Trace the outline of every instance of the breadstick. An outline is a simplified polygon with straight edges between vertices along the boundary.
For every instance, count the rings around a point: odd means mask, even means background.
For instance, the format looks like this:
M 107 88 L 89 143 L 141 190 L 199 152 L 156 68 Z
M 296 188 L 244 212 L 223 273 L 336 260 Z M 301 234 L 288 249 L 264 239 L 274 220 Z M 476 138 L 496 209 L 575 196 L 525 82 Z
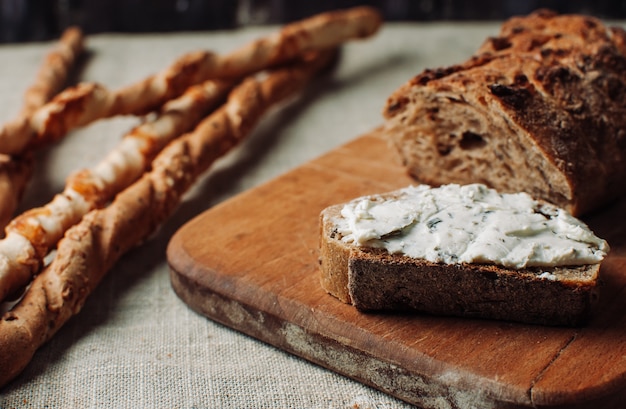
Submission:
M 301 21 L 286 25 L 279 31 L 257 40 L 229 54 L 222 56 L 218 56 L 213 66 L 207 68 L 211 76 L 218 77 L 239 77 L 291 60 L 308 51 L 321 50 L 336 47 L 350 39 L 366 38 L 376 33 L 382 22 L 380 14 L 373 8 L 364 6 L 349 9 L 322 13 Z
M 70 71 L 75 64 L 84 47 L 83 35 L 80 29 L 72 27 L 66 30 L 61 37 L 57 45 L 46 56 L 33 83 L 25 92 L 23 105 L 20 113 L 12 123 L 26 124 L 30 115 L 47 102 L 64 87 Z M 13 215 L 27 183 L 32 173 L 33 156 L 29 153 L 18 158 L 0 154 L 0 228 L 4 228 Z
M 37 273 L 45 256 L 58 241 L 69 227 L 79 222 L 83 215 L 95 208 L 101 207 L 115 195 L 133 182 L 143 174 L 156 154 L 172 139 L 190 130 L 222 100 L 233 84 L 229 81 L 208 81 L 192 87 L 180 97 L 167 103 L 159 116 L 152 121 L 144 123 L 134 129 L 124 137 L 115 149 L 93 168 L 79 171 L 69 177 L 63 192 L 55 196 L 52 201 L 43 207 L 30 210 L 12 220 L 6 228 L 6 237 L 0 241 L 0 301 L 15 293 L 29 283 L 33 275 Z
M 146 113 L 178 95 L 191 85 L 212 78 L 239 78 L 290 61 L 307 52 L 335 47 L 351 39 L 367 37 L 375 33 L 381 24 L 380 14 L 370 7 L 357 7 L 352 9 L 325 13 L 287 25 L 278 32 L 256 41 L 222 57 L 209 52 L 200 51 L 184 55 L 166 70 L 137 83 L 112 92 L 99 84 L 81 84 L 62 93 L 49 103 L 37 110 L 29 121 L 21 123 L 13 123 L 0 130 L 0 152 L 13 154 L 21 152 L 30 145 L 50 143 L 61 138 L 73 128 L 84 126 L 98 119 L 119 115 L 134 115 Z
M 91 211 L 76 225 L 70 228 L 59 244 L 55 257 L 49 266 L 35 278 L 22 300 L 0 319 L 0 387 L 17 376 L 29 362 L 37 349 L 44 343 L 72 316 L 79 312 L 86 299 L 107 272 L 123 254 L 144 240 L 174 211 L 185 191 L 217 159 L 247 136 L 267 110 L 303 88 L 313 75 L 329 62 L 330 54 L 324 53 L 313 60 L 301 65 L 272 72 L 263 80 L 248 78 L 232 92 L 226 104 L 199 124 L 194 131 L 170 143 L 154 160 L 152 170 L 118 195 L 108 207 Z
M 24 97 L 24 104 L 21 112 L 21 116 L 28 116 L 45 104 L 61 90 L 65 86 L 70 70 L 76 63 L 79 56 L 83 51 L 84 47 L 84 37 L 82 31 L 76 27 L 70 27 L 64 31 L 55 49 L 50 52 L 46 57 L 43 64 L 38 73 L 35 81 L 26 91 Z

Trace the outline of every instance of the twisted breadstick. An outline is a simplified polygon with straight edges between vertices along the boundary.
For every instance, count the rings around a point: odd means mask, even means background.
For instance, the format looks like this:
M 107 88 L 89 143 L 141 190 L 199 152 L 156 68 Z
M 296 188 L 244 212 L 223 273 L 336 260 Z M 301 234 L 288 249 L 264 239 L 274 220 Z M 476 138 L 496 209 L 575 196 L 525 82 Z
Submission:
M 198 125 L 194 131 L 170 143 L 154 160 L 152 170 L 118 195 L 108 207 L 91 211 L 76 225 L 69 229 L 59 244 L 54 260 L 33 282 L 24 297 L 14 309 L 5 314 L 0 322 L 0 386 L 17 376 L 29 362 L 37 349 L 44 343 L 72 316 L 79 312 L 86 299 L 107 272 L 124 253 L 144 240 L 170 215 L 180 202 L 181 197 L 202 172 L 210 167 L 213 162 L 239 143 L 253 128 L 268 109 L 303 88 L 313 75 L 330 61 L 331 54 L 324 53 L 304 64 L 274 71 L 263 80 L 249 78 L 233 91 L 225 105 Z
M 374 9 L 366 6 L 359 6 L 351 9 L 327 12 L 285 26 L 279 31 L 257 40 L 229 54 L 222 56 L 217 56 L 211 67 L 206 67 L 207 75 L 214 77 L 240 77 L 293 59 L 306 52 L 333 48 L 351 39 L 367 38 L 377 32 L 382 22 L 380 14 Z
M 46 103 L 64 87 L 69 73 L 76 62 L 84 47 L 83 35 L 80 29 L 72 27 L 66 30 L 61 37 L 57 45 L 48 53 L 43 62 L 32 85 L 26 91 L 24 97 L 24 104 L 18 116 L 5 126 L 10 127 L 14 124 L 26 124 L 31 114 Z M 28 153 L 18 158 L 0 154 L 0 228 L 4 227 L 12 217 L 32 172 L 33 164 L 32 154 Z
M 128 186 L 143 174 L 156 154 L 172 139 L 190 130 L 222 100 L 233 84 L 229 81 L 209 81 L 192 87 L 180 97 L 167 103 L 162 112 L 154 121 L 146 122 L 132 130 L 101 162 L 91 169 L 84 169 L 70 176 L 63 192 L 55 196 L 52 201 L 43 207 L 29 210 L 11 221 L 6 229 L 6 237 L 0 241 L 0 301 L 24 287 L 39 270 L 43 259 L 68 228 L 78 222 L 90 210 L 103 206 L 116 194 Z
M 359 7 L 351 9 L 325 13 L 287 25 L 279 32 L 258 40 L 224 56 L 202 51 L 184 55 L 171 67 L 158 74 L 114 92 L 98 84 L 82 84 L 68 90 L 41 108 L 26 123 L 15 123 L 0 130 L 0 152 L 13 154 L 21 152 L 31 144 L 49 143 L 62 137 L 71 129 L 85 125 L 98 119 L 119 115 L 146 113 L 182 92 L 190 85 L 212 78 L 239 78 L 290 61 L 307 52 L 335 47 L 351 39 L 367 37 L 376 32 L 381 24 L 380 14 L 369 7 Z
M 24 97 L 24 104 L 21 112 L 21 116 L 28 116 L 45 104 L 61 90 L 65 86 L 70 69 L 75 65 L 78 58 L 84 48 L 84 37 L 82 31 L 76 27 L 70 27 L 64 31 L 55 49 L 50 52 L 46 57 L 43 64 L 38 73 L 35 81 L 26 91 Z

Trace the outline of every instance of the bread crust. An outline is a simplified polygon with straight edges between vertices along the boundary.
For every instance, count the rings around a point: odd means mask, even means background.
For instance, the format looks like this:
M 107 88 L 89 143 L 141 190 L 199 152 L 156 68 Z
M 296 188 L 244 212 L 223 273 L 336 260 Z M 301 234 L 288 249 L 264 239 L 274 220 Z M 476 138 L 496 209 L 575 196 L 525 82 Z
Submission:
M 333 220 L 340 213 L 340 205 L 328 207 L 320 213 L 320 249 L 321 283 L 322 287 L 328 292 L 345 303 L 352 304 L 348 288 L 348 265 L 350 257 L 351 249 L 347 244 L 342 242 L 340 234 L 337 230 Z
M 385 107 L 386 133 L 397 147 L 411 174 L 421 182 L 433 184 L 481 182 L 502 192 L 526 191 L 534 196 L 551 202 L 575 215 L 580 215 L 599 208 L 624 193 L 623 183 L 626 178 L 626 61 L 623 30 L 606 28 L 599 20 L 584 16 L 564 15 L 540 11 L 527 16 L 514 18 L 504 23 L 499 36 L 487 39 L 477 53 L 464 63 L 444 68 L 426 70 L 409 81 L 390 96 Z
M 325 208 L 320 215 L 321 286 L 330 294 L 362 311 L 413 311 L 437 315 L 492 319 L 544 325 L 579 326 L 587 322 L 592 315 L 599 298 L 599 280 L 600 264 L 566 267 L 511 269 L 494 265 L 478 264 L 444 264 L 388 253 L 383 249 L 373 249 L 343 242 L 337 228 L 336 220 L 341 217 L 342 203 Z M 547 272 L 556 278 L 550 279 L 540 275 Z

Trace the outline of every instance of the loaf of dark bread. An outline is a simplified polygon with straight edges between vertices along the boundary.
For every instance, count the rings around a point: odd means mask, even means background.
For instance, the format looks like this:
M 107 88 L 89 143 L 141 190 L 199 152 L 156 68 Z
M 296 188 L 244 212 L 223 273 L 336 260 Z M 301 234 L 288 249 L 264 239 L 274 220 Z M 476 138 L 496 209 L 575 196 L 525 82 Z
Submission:
M 384 110 L 386 133 L 398 150 L 411 175 L 421 182 L 433 185 L 452 183 L 483 183 L 502 192 L 525 192 L 555 204 L 577 216 L 598 208 L 626 192 L 626 33 L 620 28 L 607 28 L 598 19 L 577 15 L 560 15 L 547 11 L 539 11 L 525 17 L 515 17 L 504 23 L 498 37 L 488 38 L 475 55 L 462 64 L 444 68 L 426 70 L 402 86 L 390 96 Z
M 415 311 L 438 315 L 493 319 L 545 325 L 572 326 L 584 325 L 591 316 L 599 298 L 599 283 L 600 263 L 575 265 L 509 268 L 494 264 L 480 263 L 441 263 L 407 256 L 401 253 L 390 254 L 387 250 L 344 240 L 342 210 L 345 204 L 337 204 L 324 209 L 320 215 L 320 247 L 321 285 L 330 294 L 362 311 Z M 379 196 L 383 198 L 392 197 L 398 192 L 391 192 Z

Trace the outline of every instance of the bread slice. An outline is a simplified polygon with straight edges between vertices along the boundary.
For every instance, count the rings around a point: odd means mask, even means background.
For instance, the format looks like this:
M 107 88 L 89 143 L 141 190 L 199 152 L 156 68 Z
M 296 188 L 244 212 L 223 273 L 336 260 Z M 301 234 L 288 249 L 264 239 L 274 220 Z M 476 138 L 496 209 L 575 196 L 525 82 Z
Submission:
M 503 320 L 544 325 L 575 326 L 583 325 L 591 316 L 599 298 L 599 283 L 600 263 L 564 266 L 509 268 L 494 264 L 462 263 L 450 264 L 429 261 L 400 254 L 391 254 L 385 249 L 371 247 L 342 240 L 342 210 L 345 204 L 337 204 L 324 209 L 320 215 L 320 245 L 321 285 L 330 294 L 362 311 L 417 311 L 431 314 Z M 380 197 L 393 197 L 398 192 L 390 192 Z
M 389 98 L 384 109 L 385 130 L 411 175 L 419 182 L 434 185 L 453 183 L 483 183 L 502 192 L 526 191 L 533 196 L 553 203 L 577 216 L 597 209 L 626 192 L 626 70 L 626 32 L 620 28 L 608 28 L 595 18 L 578 15 L 559 15 L 544 10 L 527 16 L 513 18 L 503 24 L 499 36 L 487 39 L 476 54 L 461 64 L 435 69 L 427 69 L 396 90 Z

